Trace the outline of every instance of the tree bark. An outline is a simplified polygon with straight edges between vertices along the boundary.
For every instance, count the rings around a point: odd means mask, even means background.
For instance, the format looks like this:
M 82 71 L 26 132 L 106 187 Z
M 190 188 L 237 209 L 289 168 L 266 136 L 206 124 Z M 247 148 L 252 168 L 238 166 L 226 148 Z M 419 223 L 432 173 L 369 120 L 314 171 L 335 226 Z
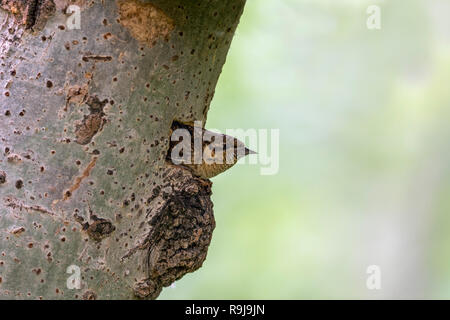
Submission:
M 174 0 L 130 1 L 4 0 L 0 2 L 1 67 L 0 128 L 0 299 L 115 299 L 156 298 L 164 287 L 201 267 L 205 258 L 215 224 L 212 209 L 210 181 L 194 177 L 188 171 L 168 164 L 165 160 L 169 144 L 170 128 L 173 121 L 188 123 L 198 120 L 204 121 L 234 33 L 246 0 L 226 0 L 192 1 Z M 81 7 L 81 29 L 68 29 L 68 8 L 71 3 Z M 80 272 L 81 283 L 76 283 L 77 267 Z

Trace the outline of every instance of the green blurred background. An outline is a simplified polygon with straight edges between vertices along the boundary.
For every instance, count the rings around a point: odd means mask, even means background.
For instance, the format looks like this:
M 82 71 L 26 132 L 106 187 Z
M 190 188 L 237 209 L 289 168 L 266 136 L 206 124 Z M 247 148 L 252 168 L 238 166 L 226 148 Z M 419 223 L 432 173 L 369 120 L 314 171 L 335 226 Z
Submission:
M 230 128 L 280 129 L 280 171 L 275 175 L 261 176 L 259 165 L 240 165 L 213 179 L 213 197 L 217 225 L 206 261 L 201 269 L 164 290 L 159 299 L 269 299 L 450 298 L 450 44 L 450 0 L 371 1 L 355 0 L 248 0 L 208 115 L 207 127 L 223 130 Z M 366 285 L 368 265 L 378 265 L 381 269 L 381 290 L 368 290 Z M 366 25 L 368 6 L 374 4 L 381 7 L 381 30 L 369 30 Z

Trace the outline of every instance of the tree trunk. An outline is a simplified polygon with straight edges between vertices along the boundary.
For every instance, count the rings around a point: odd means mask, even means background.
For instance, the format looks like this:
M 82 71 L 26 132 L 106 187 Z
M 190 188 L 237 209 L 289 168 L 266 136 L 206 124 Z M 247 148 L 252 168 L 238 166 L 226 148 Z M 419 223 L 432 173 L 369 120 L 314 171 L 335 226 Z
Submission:
M 185 1 L 181 0 L 124 1 L 2 0 L 0 4 L 1 47 L 0 150 L 0 296 L 4 299 L 113 299 L 156 298 L 164 287 L 202 266 L 215 224 L 212 209 L 210 181 L 194 177 L 187 170 L 166 164 L 172 121 L 188 123 L 198 120 L 204 121 L 234 33 L 246 0 Z M 70 3 L 81 7 L 81 29 L 72 29 L 77 13 L 67 8 Z

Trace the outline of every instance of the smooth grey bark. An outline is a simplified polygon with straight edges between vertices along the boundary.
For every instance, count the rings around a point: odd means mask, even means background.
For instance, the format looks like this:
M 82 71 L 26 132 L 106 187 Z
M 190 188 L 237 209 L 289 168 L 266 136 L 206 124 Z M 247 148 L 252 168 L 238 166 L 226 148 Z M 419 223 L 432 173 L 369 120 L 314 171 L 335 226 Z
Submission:
M 0 112 L 0 299 L 113 299 L 156 298 L 164 286 L 199 268 L 204 260 L 214 227 L 212 210 L 210 182 L 194 177 L 187 171 L 167 164 L 165 159 L 169 143 L 170 127 L 174 120 L 187 123 L 197 120 L 204 121 L 234 33 L 246 0 L 184 1 L 180 0 L 124 1 L 40 1 L 0 0 L 0 79 L 1 83 Z M 68 30 L 66 23 L 68 17 L 65 10 L 71 2 L 81 7 L 81 30 Z M 67 267 L 79 266 L 81 273 L 81 288 L 72 290 L 67 287 Z

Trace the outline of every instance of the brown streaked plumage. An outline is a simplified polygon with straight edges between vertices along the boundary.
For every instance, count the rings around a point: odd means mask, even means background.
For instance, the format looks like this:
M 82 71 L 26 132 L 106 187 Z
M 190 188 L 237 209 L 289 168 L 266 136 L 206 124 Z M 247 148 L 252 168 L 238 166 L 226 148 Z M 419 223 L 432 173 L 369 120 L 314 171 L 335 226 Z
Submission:
M 186 157 L 190 163 L 176 163 L 172 157 L 172 150 L 180 143 L 184 141 L 170 141 L 170 146 L 166 159 L 173 164 L 182 166 L 188 169 L 195 175 L 202 178 L 207 179 L 211 178 L 227 170 L 236 164 L 239 159 L 254 152 L 245 147 L 244 143 L 237 139 L 227 135 L 214 133 L 203 128 L 201 130 L 202 147 L 196 158 L 194 147 L 194 127 L 190 125 L 174 122 L 171 129 L 171 134 L 178 129 L 183 129 L 188 131 L 191 138 L 189 142 L 191 153 L 190 157 Z M 220 151 L 220 155 L 215 153 Z M 201 158 L 198 160 L 199 154 Z M 181 158 L 184 155 L 180 154 Z

